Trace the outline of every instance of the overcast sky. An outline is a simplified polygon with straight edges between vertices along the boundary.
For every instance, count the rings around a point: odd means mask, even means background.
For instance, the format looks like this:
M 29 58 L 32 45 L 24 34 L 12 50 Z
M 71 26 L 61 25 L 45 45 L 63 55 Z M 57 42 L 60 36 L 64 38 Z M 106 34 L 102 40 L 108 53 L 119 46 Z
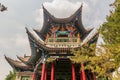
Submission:
M 81 5 L 82 2 L 83 4 L 83 11 L 82 16 L 83 14 L 82 20 L 83 18 L 83 26 L 84 24 L 85 28 L 92 27 L 98 27 L 104 22 L 105 22 L 106 15 L 109 15 L 109 10 L 112 9 L 108 6 L 115 1 L 113 0 L 0 0 L 0 4 L 1 3 L 8 7 L 8 11 L 6 11 L 2 13 L 0 11 L 0 80 L 4 80 L 5 76 L 9 73 L 10 70 L 12 70 L 11 66 L 6 62 L 4 58 L 4 54 L 9 57 L 15 59 L 16 59 L 16 55 L 22 56 L 25 54 L 30 55 L 30 51 L 29 44 L 27 37 L 26 30 L 25 32 L 25 27 L 41 29 L 39 28 L 42 26 L 43 20 L 42 5 L 41 7 L 42 3 L 48 10 L 51 13 L 55 16 L 59 18 L 67 17 L 74 13 Z

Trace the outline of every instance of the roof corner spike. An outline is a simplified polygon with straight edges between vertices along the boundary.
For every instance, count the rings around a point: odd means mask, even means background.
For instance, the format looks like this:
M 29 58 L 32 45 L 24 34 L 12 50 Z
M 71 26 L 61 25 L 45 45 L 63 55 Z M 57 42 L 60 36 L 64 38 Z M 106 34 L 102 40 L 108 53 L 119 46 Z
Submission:
M 81 9 L 83 6 L 83 1 L 81 4 Z
M 44 10 L 44 5 L 42 3 L 42 7 Z
M 83 3 L 81 3 L 80 9 L 81 11 L 83 7 Z
M 26 31 L 26 33 L 28 33 L 28 29 L 29 28 L 25 27 Z
M 5 59 L 9 62 L 9 58 L 5 55 L 4 54 Z
M 5 54 L 4 53 L 5 60 L 7 58 Z
M 16 56 L 19 60 L 19 56 L 17 55 Z
M 13 59 L 11 59 L 5 55 L 4 56 L 5 58 L 10 65 L 11 65 L 11 60 Z

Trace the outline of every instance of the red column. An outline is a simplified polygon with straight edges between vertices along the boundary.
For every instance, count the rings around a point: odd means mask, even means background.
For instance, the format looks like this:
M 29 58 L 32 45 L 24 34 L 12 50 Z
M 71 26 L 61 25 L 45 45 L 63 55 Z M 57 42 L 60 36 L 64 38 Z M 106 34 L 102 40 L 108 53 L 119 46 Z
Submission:
M 82 68 L 81 73 L 82 80 L 86 80 L 85 72 Z M 84 68 L 84 64 L 81 63 L 81 67 Z
M 43 80 L 47 80 L 47 69 L 45 69 L 45 79 Z
M 76 80 L 75 69 L 74 64 L 72 64 L 72 80 Z
M 70 32 L 70 40 L 72 43 L 72 32 Z
M 32 76 L 32 80 L 35 80 L 35 72 L 33 72 Z
M 54 32 L 54 42 L 56 42 L 56 32 Z
M 45 74 L 46 64 L 44 62 L 42 65 L 42 71 L 41 76 L 41 80 L 44 80 Z
M 80 72 L 80 80 L 82 80 L 82 72 Z
M 96 80 L 96 76 L 95 76 L 94 72 L 92 72 L 93 78 L 95 80 Z
M 55 73 L 54 62 L 52 62 L 51 71 L 51 80 L 54 80 L 55 75 L 54 77 L 55 74 L 53 73 Z

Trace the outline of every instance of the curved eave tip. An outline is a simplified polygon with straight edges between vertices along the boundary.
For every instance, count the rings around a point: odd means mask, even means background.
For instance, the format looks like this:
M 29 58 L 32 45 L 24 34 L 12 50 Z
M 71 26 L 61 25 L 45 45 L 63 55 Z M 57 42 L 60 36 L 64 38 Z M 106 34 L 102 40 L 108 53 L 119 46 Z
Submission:
M 21 58 L 17 55 L 15 56 L 19 59 Z
M 8 60 L 9 57 L 8 57 L 4 54 L 5 59 Z
M 7 58 L 5 54 L 4 53 L 5 60 Z
M 11 65 L 11 60 L 13 60 L 5 55 L 4 56 L 5 58 L 10 65 Z
M 22 58 L 16 55 L 19 60 L 24 63 L 26 62 L 22 59 L 20 59 Z
M 82 7 L 84 3 L 82 1 L 81 6 Z
M 42 3 L 42 8 L 45 9 L 44 5 Z
M 26 27 L 25 26 L 26 32 L 28 32 L 28 28 Z
M 25 27 L 26 31 L 26 33 L 32 33 L 30 32 L 35 31 L 31 28 Z

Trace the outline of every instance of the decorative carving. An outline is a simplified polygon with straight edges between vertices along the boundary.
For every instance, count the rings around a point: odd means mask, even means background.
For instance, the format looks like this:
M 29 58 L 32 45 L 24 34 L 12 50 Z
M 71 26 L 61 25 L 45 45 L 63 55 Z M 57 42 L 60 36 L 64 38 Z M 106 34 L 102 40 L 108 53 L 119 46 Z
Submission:
M 50 29 L 52 33 L 53 33 L 59 30 L 61 28 L 58 26 L 52 26 Z
M 65 29 L 62 25 L 61 30 L 61 31 L 65 31 Z
M 70 25 L 66 25 L 66 29 L 69 31 L 72 31 L 72 33 L 75 29 L 76 28 Z

